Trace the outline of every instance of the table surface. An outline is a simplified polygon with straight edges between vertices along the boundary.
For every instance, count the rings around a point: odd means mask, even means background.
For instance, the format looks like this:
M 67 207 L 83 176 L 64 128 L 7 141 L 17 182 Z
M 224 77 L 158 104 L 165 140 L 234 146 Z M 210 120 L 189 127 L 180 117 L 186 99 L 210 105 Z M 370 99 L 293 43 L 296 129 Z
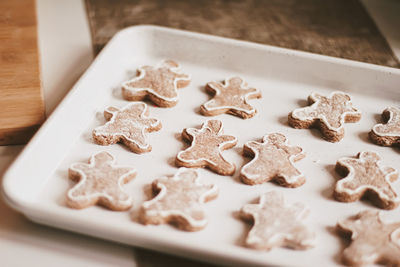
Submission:
M 138 251 L 131 247 L 80 235 L 39 225 L 33 223 L 11 209 L 0 198 L 0 257 L 7 266 L 20 266 L 34 262 L 43 266 L 145 266 L 153 266 L 160 265 L 151 261 L 151 254 L 145 259 L 146 252 Z M 37 0 L 37 5 L 42 78 L 47 117 L 51 113 L 64 96 L 90 64 L 93 59 L 91 40 L 84 4 L 82 0 L 57 1 L 47 0 Z M 400 16 L 400 2 L 395 0 L 362 0 L 397 57 L 400 58 Z M 24 146 L 5 146 L 0 148 L 0 177 L 24 147 Z

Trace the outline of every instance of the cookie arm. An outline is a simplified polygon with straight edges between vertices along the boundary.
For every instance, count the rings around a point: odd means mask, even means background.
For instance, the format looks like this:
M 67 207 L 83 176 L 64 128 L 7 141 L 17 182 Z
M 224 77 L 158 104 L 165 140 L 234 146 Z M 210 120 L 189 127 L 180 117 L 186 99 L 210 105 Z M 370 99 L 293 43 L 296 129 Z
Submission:
M 104 111 L 104 116 L 107 121 L 111 120 L 112 117 L 115 116 L 118 111 L 120 111 L 119 109 L 111 106 L 108 106 Z
M 196 129 L 192 128 L 185 128 L 182 132 L 182 138 L 187 141 L 192 142 L 195 137 L 200 134 L 200 131 Z
M 394 168 L 390 167 L 387 167 L 387 166 L 383 168 L 383 170 L 386 176 L 388 176 L 390 182 L 395 182 L 398 178 L 399 174 Z
M 262 94 L 260 90 L 256 88 L 249 88 L 245 90 L 247 91 L 246 95 L 246 99 L 262 98 Z
M 220 146 L 222 150 L 228 149 L 234 147 L 237 143 L 237 138 L 233 136 L 227 135 L 221 135 L 223 136 L 219 136 L 218 139 L 221 144 Z
M 248 205 L 244 205 L 240 211 L 240 217 L 243 219 L 247 221 L 254 221 L 256 215 L 260 210 L 260 208 L 258 204 L 246 204 Z
M 291 211 L 295 216 L 297 220 L 304 220 L 309 214 L 309 210 L 301 203 L 297 202 L 293 204 L 290 209 Z
M 260 142 L 252 141 L 248 141 L 243 147 L 243 155 L 247 157 L 255 157 L 255 156 L 262 148 L 262 144 L 258 143 Z
M 288 121 L 289 125 L 295 128 L 300 129 L 310 128 L 315 122 L 316 121 L 318 116 L 315 110 L 312 106 L 308 106 L 310 107 L 299 108 L 292 111 L 288 116 Z
M 321 95 L 321 94 L 314 92 L 310 94 L 308 98 L 308 102 L 310 105 L 318 101 L 323 99 L 325 97 Z
M 297 161 L 303 159 L 305 156 L 301 147 L 295 146 L 287 146 L 283 149 L 289 154 L 290 154 L 293 160 L 293 161 Z
M 349 175 L 352 168 L 352 167 L 350 166 L 359 164 L 359 161 L 356 159 L 347 158 L 344 158 L 337 160 L 335 168 L 336 172 L 340 174 L 340 175 L 344 177 Z
M 179 69 L 180 67 L 180 66 L 177 62 L 173 60 L 168 59 L 163 61 L 162 61 L 159 67 L 164 68 L 172 68 Z
M 162 125 L 161 126 L 161 121 L 157 119 L 153 118 L 145 118 L 147 119 L 143 122 L 146 127 L 146 131 L 149 132 L 157 131 L 161 129 Z
M 153 68 L 149 66 L 143 66 L 137 70 L 137 76 L 127 81 L 122 84 L 122 92 L 124 97 L 129 97 L 127 98 L 133 97 L 132 100 L 140 100 L 144 98 L 146 96 L 147 92 L 146 90 L 150 89 L 148 85 L 148 83 L 145 79 L 146 72 L 152 70 Z
M 219 94 L 220 94 L 220 92 L 223 86 L 220 84 L 216 82 L 210 82 L 206 84 L 205 88 L 206 92 L 212 95 Z
M 345 220 L 338 221 L 336 226 L 338 230 L 344 234 L 352 234 L 352 238 L 355 238 L 356 236 L 356 229 L 354 226 L 354 221 L 349 219 L 345 219 Z
M 136 173 L 137 174 L 135 169 L 128 167 L 121 167 L 116 170 L 117 172 L 116 176 L 120 178 L 118 182 L 121 186 L 122 185 L 127 183 L 136 177 Z
M 215 185 L 202 185 L 204 189 L 204 193 L 202 194 L 201 195 L 199 201 L 200 203 L 204 203 L 210 201 L 214 199 L 218 196 L 219 191 L 217 186 Z
M 397 124 L 400 119 L 400 109 L 393 107 L 388 107 L 383 111 L 382 116 L 387 122 L 388 123 L 392 123 L 397 122 Z
M 77 182 L 81 179 L 84 174 L 84 172 L 91 168 L 87 165 L 89 164 L 81 163 L 76 163 L 72 164 L 68 171 L 69 179 L 71 179 L 73 181 Z

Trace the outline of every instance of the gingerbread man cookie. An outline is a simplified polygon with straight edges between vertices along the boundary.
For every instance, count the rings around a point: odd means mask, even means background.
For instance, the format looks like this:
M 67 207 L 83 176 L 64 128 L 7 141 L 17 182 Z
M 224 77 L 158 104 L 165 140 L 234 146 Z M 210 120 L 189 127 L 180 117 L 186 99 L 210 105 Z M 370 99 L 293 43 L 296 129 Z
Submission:
M 183 151 L 179 152 L 176 158 L 176 165 L 183 167 L 197 168 L 200 167 L 207 167 L 218 174 L 225 175 L 232 175 L 235 171 L 235 165 L 227 161 L 222 155 L 222 151 L 234 147 L 237 143 L 236 137 L 228 135 L 223 135 L 223 129 L 222 122 L 218 120 L 209 120 L 203 124 L 200 130 L 192 128 L 187 128 L 183 130 L 182 135 L 183 138 L 191 143 L 190 147 Z
M 382 116 L 386 122 L 385 124 L 378 124 L 373 127 L 369 135 L 372 141 L 377 144 L 383 146 L 387 146 L 400 145 L 400 109 L 395 107 L 389 107 L 383 111 Z
M 294 167 L 294 162 L 300 160 L 305 157 L 302 148 L 295 146 L 290 146 L 287 139 L 284 135 L 277 133 L 272 133 L 274 134 L 265 135 L 262 143 L 253 141 L 247 142 L 244 146 L 243 152 L 245 156 L 253 157 L 255 158 L 241 168 L 240 178 L 244 183 L 252 185 L 259 184 L 272 180 L 276 181 L 277 183 L 286 187 L 297 187 L 305 183 L 305 178 L 303 174 Z
M 344 136 L 344 122 L 358 122 L 361 118 L 361 113 L 358 109 L 354 108 L 349 95 L 342 92 L 333 92 L 327 97 L 321 95 L 316 93 L 313 93 L 309 96 L 308 101 L 311 106 L 303 108 L 296 109 L 288 115 L 288 122 L 290 126 L 301 129 L 314 127 L 319 128 L 323 136 L 327 141 L 334 142 L 340 141 Z
M 337 226 L 339 230 L 345 234 L 351 234 L 351 244 L 343 251 L 342 258 L 343 263 L 353 266 L 370 265 L 375 263 L 390 266 L 400 266 L 400 222 L 392 223 L 386 223 L 382 222 L 379 212 L 370 210 L 366 210 L 351 218 L 344 220 L 338 222 Z
M 69 178 L 74 181 L 79 182 L 67 192 L 67 205 L 72 208 L 80 209 L 99 204 L 104 206 L 112 210 L 120 211 L 129 209 L 132 205 L 132 200 L 130 196 L 122 190 L 122 185 L 127 183 L 136 176 L 136 170 L 129 167 L 115 166 L 115 160 L 113 156 L 106 152 L 101 152 L 92 156 L 89 161 L 89 164 L 81 163 L 72 164 L 69 170 Z
M 203 115 L 209 116 L 213 116 L 225 113 L 236 115 L 245 119 L 253 117 L 257 112 L 255 108 L 248 104 L 248 99 L 260 98 L 262 97 L 260 90 L 248 87 L 246 82 L 241 77 L 233 77 L 225 79 L 224 84 L 215 82 L 207 83 L 205 88 L 208 93 L 213 95 L 212 99 L 201 106 L 200 111 Z
M 384 209 L 393 209 L 398 206 L 399 200 L 397 195 L 391 185 L 398 177 L 398 173 L 394 168 L 380 166 L 380 157 L 377 153 L 368 151 L 358 153 L 358 159 L 352 158 L 342 158 L 337 161 L 336 166 L 337 172 L 345 177 L 337 182 L 335 187 L 334 196 L 338 201 L 347 202 L 353 202 L 358 200 L 365 195 L 369 197 L 374 204 Z
M 161 128 L 161 122 L 156 119 L 148 117 L 148 108 L 146 104 L 141 102 L 138 102 L 129 104 L 120 110 L 114 107 L 109 107 L 104 111 L 104 115 L 107 120 L 109 120 L 106 124 L 93 130 L 93 138 L 96 143 L 102 145 L 107 145 L 114 144 L 118 142 L 121 142 L 127 146 L 132 152 L 139 153 L 149 152 L 152 148 L 147 139 L 147 133 L 160 130 Z
M 301 203 L 296 203 L 289 206 L 285 205 L 282 193 L 271 191 L 261 196 L 259 204 L 248 204 L 243 207 L 240 214 L 242 218 L 253 222 L 254 224 L 246 239 L 246 246 L 254 249 L 263 250 L 269 250 L 275 247 L 286 247 L 296 249 L 307 249 L 314 246 L 315 235 L 302 221 L 307 217 L 308 213 Z
M 149 66 L 144 66 L 138 69 L 138 76 L 130 80 L 123 83 L 122 88 L 122 94 L 125 99 L 131 101 L 138 101 L 147 98 L 159 107 L 172 107 L 176 105 L 178 101 L 177 89 L 183 88 L 188 86 L 190 82 L 190 75 L 184 74 L 182 73 L 178 63 L 172 60 L 166 60 L 155 67 Z
M 153 182 L 152 187 L 153 193 L 157 195 L 151 200 L 144 202 L 141 209 L 139 219 L 144 224 L 157 224 L 171 223 L 180 229 L 188 231 L 197 231 L 203 229 L 207 224 L 207 219 L 203 207 L 204 203 L 216 198 L 218 194 L 218 188 L 214 185 L 204 185 L 199 182 L 199 175 L 196 170 L 183 168 L 179 168 L 176 174 L 172 178 L 164 177 Z

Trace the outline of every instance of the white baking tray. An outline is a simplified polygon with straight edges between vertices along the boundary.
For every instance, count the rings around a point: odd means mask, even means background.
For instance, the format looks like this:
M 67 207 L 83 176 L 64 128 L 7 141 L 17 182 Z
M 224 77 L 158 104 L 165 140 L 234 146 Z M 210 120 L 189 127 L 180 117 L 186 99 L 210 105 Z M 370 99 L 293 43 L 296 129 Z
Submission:
M 338 264 L 345 243 L 334 231 L 336 222 L 365 209 L 377 209 L 368 202 L 341 203 L 332 199 L 332 189 L 338 176 L 334 171 L 335 162 L 340 157 L 353 156 L 362 150 L 375 150 L 383 156 L 383 164 L 399 169 L 399 150 L 375 145 L 368 140 L 367 133 L 379 119 L 382 110 L 390 105 L 399 106 L 400 94 L 400 70 L 335 58 L 183 31 L 151 26 L 134 26 L 119 32 L 109 43 L 8 170 L 3 178 L 3 195 L 9 204 L 35 222 L 119 242 L 221 264 L 287 265 L 324 266 Z M 210 81 L 221 81 L 231 75 L 240 75 L 253 87 L 261 89 L 264 98 L 250 101 L 258 110 L 256 117 L 246 120 L 230 115 L 215 116 L 224 123 L 225 133 L 239 137 L 239 142 L 236 148 L 224 152 L 225 156 L 238 167 L 235 176 L 221 176 L 204 169 L 200 170 L 203 183 L 216 183 L 220 190 L 219 198 L 205 205 L 210 224 L 202 231 L 191 233 L 181 231 L 169 225 L 145 226 L 137 223 L 137 213 L 142 202 L 148 199 L 149 185 L 154 179 L 175 173 L 174 159 L 177 153 L 187 146 L 179 138 L 184 127 L 199 127 L 208 117 L 199 115 L 199 106 L 210 98 L 204 91 L 204 85 Z M 129 103 L 121 98 L 120 84 L 134 75 L 138 67 L 157 63 L 164 59 L 174 59 L 181 64 L 184 72 L 192 75 L 192 81 L 189 87 L 179 90 L 179 104 L 173 108 L 150 107 L 150 116 L 161 119 L 163 126 L 161 131 L 149 134 L 149 139 L 153 148 L 152 152 L 139 155 L 130 152 L 121 145 L 101 146 L 94 144 L 91 138 L 92 129 L 104 123 L 103 110 L 108 105 L 122 106 Z M 256 201 L 261 194 L 272 190 L 282 191 L 289 204 L 298 201 L 308 206 L 311 212 L 307 221 L 317 234 L 316 247 L 305 252 L 281 248 L 266 252 L 254 251 L 243 246 L 244 240 L 251 226 L 238 219 L 237 213 L 243 205 Z M 65 207 L 65 193 L 74 183 L 68 180 L 67 171 L 72 162 L 86 162 L 91 155 L 104 150 L 114 154 L 119 164 L 137 167 L 138 177 L 123 188 L 134 197 L 134 206 L 130 212 L 115 212 L 99 207 L 76 210 Z M 307 176 L 307 182 L 299 188 L 289 189 L 270 183 L 254 186 L 242 184 L 238 178 L 238 171 L 249 160 L 242 157 L 242 145 L 249 140 L 260 140 L 264 134 L 278 132 L 285 134 L 293 145 L 300 145 L 308 155 L 295 165 Z M 360 123 L 346 124 L 344 139 L 338 143 L 324 141 L 318 131 L 293 129 L 287 125 L 287 116 L 289 112 L 306 104 L 305 100 L 313 90 L 327 95 L 332 90 L 341 90 L 351 93 L 354 103 L 363 113 Z M 399 208 L 391 211 L 383 211 L 383 218 L 400 220 Z M 400 182 L 393 185 L 400 193 Z

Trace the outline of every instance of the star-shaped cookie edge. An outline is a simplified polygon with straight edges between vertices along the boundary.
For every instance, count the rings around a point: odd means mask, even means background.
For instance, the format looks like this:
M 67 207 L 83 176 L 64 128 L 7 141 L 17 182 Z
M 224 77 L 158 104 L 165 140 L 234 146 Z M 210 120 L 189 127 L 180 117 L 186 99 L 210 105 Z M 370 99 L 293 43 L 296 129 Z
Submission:
M 351 96 L 341 91 L 334 91 L 329 94 L 329 96 L 324 96 L 315 92 L 311 93 L 311 94 L 308 98 L 308 106 L 302 108 L 298 108 L 289 113 L 288 118 L 288 124 L 294 128 L 299 129 L 304 129 L 315 128 L 319 129 L 324 139 L 330 142 L 338 142 L 343 139 L 344 135 L 344 129 L 345 123 L 354 123 L 360 120 L 362 115 L 361 111 L 353 106 Z M 332 99 L 335 94 L 339 94 L 344 95 L 348 98 L 352 108 L 354 109 L 354 112 L 347 111 L 342 113 L 339 124 L 341 125 L 338 128 L 332 127 L 324 115 L 321 118 L 317 117 L 311 117 L 307 120 L 296 117 L 295 113 L 303 109 L 308 108 L 312 108 L 318 106 L 319 99 L 317 98 L 324 97 L 330 99 Z
M 303 222 L 309 214 L 309 209 L 302 204 L 298 202 L 288 205 L 285 200 L 282 193 L 275 191 L 271 191 L 261 195 L 257 204 L 247 204 L 242 207 L 240 211 L 240 216 L 242 220 L 248 221 L 252 221 L 253 225 L 246 238 L 245 245 L 250 248 L 261 250 L 269 251 L 274 248 L 280 247 L 284 247 L 301 250 L 307 249 L 311 248 L 315 246 L 315 233 L 311 231 L 309 227 L 305 224 Z M 281 243 L 260 244 L 260 241 L 264 241 L 261 237 L 254 236 L 255 228 L 257 225 L 257 215 L 245 210 L 249 208 L 255 207 L 259 209 L 259 214 L 261 210 L 262 212 L 264 206 L 268 205 L 268 198 L 275 198 L 270 202 L 278 201 L 281 206 L 287 211 L 292 211 L 297 219 L 297 224 L 301 226 L 303 230 L 305 230 L 309 236 L 304 240 L 299 243 L 294 242 L 292 243 L 287 239 L 283 239 Z M 269 203 L 273 205 L 277 203 L 275 203 Z M 285 233 L 284 235 L 289 235 Z
M 175 164 L 180 167 L 193 168 L 208 168 L 214 172 L 221 175 L 233 175 L 236 170 L 236 165 L 227 161 L 223 156 L 222 152 L 226 150 L 230 149 L 236 146 L 238 140 L 235 136 L 223 134 L 224 130 L 222 121 L 218 120 L 208 120 L 202 124 L 200 130 L 196 128 L 185 128 L 182 133 L 183 140 L 190 142 L 190 146 L 185 149 L 180 151 L 177 155 L 175 159 Z M 232 166 L 229 170 L 223 170 L 220 168 L 218 168 L 218 163 L 212 162 L 208 159 L 202 158 L 197 159 L 195 163 L 193 160 L 187 160 L 183 159 L 181 155 L 186 151 L 194 147 L 195 147 L 196 134 L 190 133 L 190 131 L 204 131 L 208 129 L 213 132 L 213 130 L 207 125 L 214 121 L 220 123 L 220 127 L 217 133 L 218 136 L 223 136 L 232 137 L 232 140 L 230 141 L 221 142 L 218 147 L 218 152 L 219 156 Z
M 95 128 L 92 133 L 93 139 L 96 144 L 103 145 L 111 145 L 117 143 L 122 143 L 130 150 L 135 153 L 139 154 L 149 152 L 152 150 L 152 146 L 148 141 L 147 133 L 158 131 L 163 127 L 160 120 L 155 118 L 149 117 L 149 113 L 148 104 L 141 102 L 134 102 L 126 105 L 121 109 L 116 108 L 111 106 L 107 107 L 104 112 L 104 116 L 109 119 L 106 123 L 102 125 Z M 114 123 L 118 113 L 123 112 L 133 106 L 143 106 L 143 111 L 138 117 L 142 119 L 155 120 L 156 122 L 149 127 L 142 126 L 142 135 L 146 142 L 146 146 L 142 146 L 135 140 L 131 139 L 123 133 L 119 132 L 112 134 L 112 136 L 121 136 L 112 141 L 108 138 L 102 135 L 106 136 L 109 134 L 102 134 L 101 129 L 106 126 Z
M 131 79 L 122 83 L 122 94 L 124 98 L 129 101 L 140 101 L 148 98 L 156 105 L 160 107 L 174 107 L 178 102 L 178 89 L 187 87 L 190 83 L 191 79 L 191 75 L 183 73 L 180 64 L 172 60 L 164 60 L 153 66 L 143 66 L 138 68 L 137 71 L 138 75 Z M 172 97 L 166 97 L 161 95 L 151 88 L 140 88 L 129 86 L 129 83 L 133 83 L 146 77 L 146 71 L 143 67 L 150 67 L 154 69 L 158 69 L 167 68 L 174 73 L 178 75 L 185 75 L 186 78 L 179 77 L 174 79 L 173 90 L 176 96 L 171 98 Z M 177 86 L 180 81 L 186 82 L 181 86 Z
M 386 209 L 394 209 L 399 205 L 400 201 L 399 197 L 397 193 L 394 189 L 392 185 L 393 182 L 398 179 L 398 171 L 390 167 L 381 165 L 381 158 L 378 153 L 371 151 L 363 151 L 358 153 L 356 158 L 343 157 L 338 160 L 335 167 L 336 172 L 337 172 L 343 176 L 345 176 L 336 182 L 334 191 L 333 195 L 336 200 L 343 202 L 354 202 L 359 200 L 364 197 L 366 193 L 372 191 L 377 197 L 368 198 L 372 201 L 371 202 L 381 208 Z M 342 184 L 349 180 L 353 179 L 355 171 L 352 165 L 348 164 L 346 161 L 351 161 L 355 160 L 359 162 L 365 162 L 364 158 L 366 153 L 372 153 L 377 156 L 376 164 L 382 173 L 386 173 L 385 175 L 385 179 L 387 183 L 392 190 L 397 195 L 395 200 L 390 200 L 383 196 L 375 189 L 370 186 L 366 185 L 360 186 L 355 192 L 345 192 L 350 190 L 340 188 Z M 359 193 L 353 197 L 352 195 Z
M 182 167 L 171 177 L 163 177 L 152 182 L 153 192 L 158 192 L 153 198 L 144 202 L 141 207 L 140 214 L 140 221 L 144 224 L 152 224 L 156 225 L 163 224 L 174 224 L 178 228 L 185 231 L 198 231 L 204 229 L 208 223 L 208 218 L 205 216 L 203 220 L 194 220 L 189 216 L 179 210 L 162 212 L 162 215 L 158 216 L 158 211 L 152 216 L 147 215 L 152 213 L 148 208 L 153 204 L 163 199 L 168 192 L 166 187 L 162 184 L 162 180 L 171 179 L 178 181 L 182 180 L 181 174 L 189 172 L 193 173 L 195 177 L 193 181 L 193 186 L 206 187 L 211 187 L 204 193 L 202 194 L 196 202 L 202 205 L 218 197 L 219 191 L 218 187 L 214 184 L 204 184 L 200 183 L 201 178 L 197 170 L 189 168 Z M 156 219 L 148 219 L 154 216 L 160 217 Z M 179 217 L 185 220 L 180 222 Z
M 271 133 L 263 136 L 262 142 L 250 141 L 246 142 L 243 148 L 243 155 L 249 157 L 253 157 L 249 162 L 242 166 L 240 173 L 240 177 L 241 181 L 245 183 L 250 185 L 261 184 L 271 181 L 275 181 L 279 184 L 285 187 L 298 187 L 304 184 L 306 181 L 304 174 L 299 170 L 295 166 L 295 162 L 296 162 L 306 157 L 304 150 L 300 147 L 289 144 L 289 139 L 285 135 L 278 133 Z M 296 154 L 291 154 L 289 157 L 289 161 L 292 166 L 298 170 L 300 174 L 296 176 L 291 179 L 283 176 L 276 176 L 272 178 L 258 182 L 254 182 L 254 179 L 250 179 L 251 175 L 244 173 L 245 167 L 250 165 L 251 163 L 256 161 L 261 153 L 259 150 L 255 150 L 247 145 L 253 142 L 257 143 L 263 147 L 269 143 L 268 137 L 272 135 L 278 135 L 282 136 L 285 140 L 283 144 L 291 148 L 299 148 L 300 152 Z
M 212 95 L 212 98 L 208 101 L 200 106 L 200 114 L 207 116 L 215 116 L 226 113 L 241 117 L 241 118 L 246 119 L 251 118 L 256 115 L 257 111 L 250 103 L 249 105 L 249 100 L 254 99 L 258 99 L 262 97 L 261 91 L 257 88 L 249 87 L 247 83 L 243 78 L 236 76 L 232 76 L 225 79 L 223 83 L 217 82 L 216 83 L 225 88 L 229 86 L 231 79 L 238 78 L 242 80 L 240 87 L 243 90 L 249 90 L 248 94 L 244 94 L 243 102 L 251 107 L 251 110 L 242 109 L 236 106 L 222 106 L 211 108 L 207 106 L 214 101 L 215 96 L 220 95 L 221 91 L 216 87 L 211 84 L 213 83 L 207 83 L 205 89 L 208 94 Z M 255 91 L 249 91 L 253 89 Z
M 132 197 L 130 196 L 123 190 L 122 185 L 126 184 L 135 178 L 137 174 L 137 170 L 129 166 L 116 165 L 116 158 L 111 154 L 105 151 L 101 151 L 92 155 L 89 159 L 89 163 L 73 163 L 70 167 L 68 171 L 68 175 L 69 179 L 74 181 L 78 181 L 74 186 L 67 191 L 67 199 L 66 203 L 69 207 L 77 209 L 82 209 L 97 205 L 100 205 L 115 211 L 121 211 L 128 210 L 132 205 Z M 91 169 L 95 167 L 96 163 L 96 156 L 104 153 L 111 158 L 110 164 L 112 168 L 125 168 L 131 170 L 118 178 L 118 182 L 117 184 L 120 191 L 128 195 L 129 197 L 126 202 L 121 204 L 122 205 L 115 206 L 110 202 L 102 200 L 104 198 L 108 199 L 112 199 L 113 197 L 103 193 L 98 193 L 98 194 L 94 202 L 82 206 L 78 201 L 73 199 L 79 199 L 79 197 L 72 196 L 73 192 L 77 189 L 84 185 L 87 179 L 87 175 L 81 170 L 77 166 L 83 164 L 87 166 Z

